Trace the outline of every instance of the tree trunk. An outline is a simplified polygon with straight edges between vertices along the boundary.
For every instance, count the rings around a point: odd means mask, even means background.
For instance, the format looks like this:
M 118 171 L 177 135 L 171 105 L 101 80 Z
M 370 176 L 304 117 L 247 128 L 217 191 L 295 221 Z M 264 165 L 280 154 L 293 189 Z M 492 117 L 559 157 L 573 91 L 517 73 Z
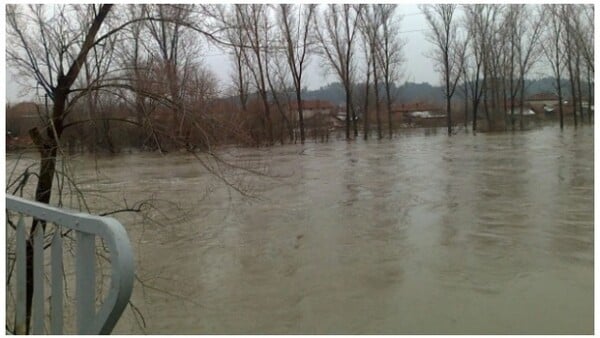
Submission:
M 475 98 L 472 99 L 473 112 L 472 131 L 475 132 L 476 132 L 477 128 L 477 120 L 478 108 L 479 100 L 478 100 Z
M 583 98 L 581 86 L 581 81 L 580 62 L 580 58 L 578 54 L 577 56 L 575 66 L 575 72 L 577 88 L 577 100 L 579 105 L 580 115 L 582 123 L 583 123 L 584 119 L 583 104 Z
M 483 93 L 484 94 L 486 77 L 485 70 L 484 71 L 482 81 L 479 77 L 482 65 L 482 61 L 478 61 L 475 76 L 475 81 L 472 93 L 473 110 L 472 113 L 473 116 L 472 131 L 474 134 L 477 130 L 477 123 L 479 107 L 480 107 Z
M 305 140 L 304 120 L 303 115 L 303 105 L 301 97 L 301 93 L 299 89 L 296 92 L 296 96 L 298 111 L 299 124 L 300 132 L 301 144 L 304 144 Z
M 520 130 L 523 130 L 524 128 L 524 116 L 523 118 L 524 109 L 523 104 L 524 98 L 522 98 L 520 103 L 520 109 L 519 113 L 520 117 Z M 522 86 L 522 97 L 524 96 L 524 75 L 523 73 L 521 82 Z
M 447 95 L 446 100 L 447 118 L 447 125 L 448 135 L 450 136 L 452 135 L 451 122 L 451 97 Z
M 558 43 L 557 41 L 555 48 L 556 48 L 555 55 L 555 61 L 556 73 L 555 71 L 559 103 L 559 112 L 560 126 L 561 130 L 562 130 L 564 126 L 563 115 L 563 100 L 562 95 L 561 78 L 560 65 L 559 48 Z
M 350 105 L 351 97 L 350 90 L 348 86 L 348 84 L 346 84 L 346 140 L 350 140 L 350 126 L 351 120 L 350 109 Z
M 571 101 L 573 111 L 574 125 L 576 128 L 577 126 L 577 105 L 575 83 L 574 71 L 572 65 L 572 60 L 570 54 L 567 54 L 568 56 L 567 62 L 569 77 L 571 92 Z M 567 53 L 571 53 L 569 44 L 567 44 L 567 49 L 568 47 Z
M 525 97 L 525 90 L 524 77 L 521 77 L 520 83 L 521 82 L 519 90 L 520 90 L 519 100 L 520 112 L 521 116 L 523 114 Z
M 45 127 L 46 135 L 42 136 L 37 127 L 30 129 L 29 133 L 40 154 L 40 167 L 39 176 L 35 192 L 35 200 L 42 203 L 49 204 L 51 195 L 56 166 L 58 144 L 64 128 L 63 120 L 67 97 L 70 88 L 77 78 L 88 52 L 93 46 L 97 32 L 113 5 L 106 4 L 101 6 L 85 36 L 81 50 L 66 74 L 59 74 L 56 87 L 52 89 L 54 105 L 50 118 L 51 122 Z M 33 292 L 33 281 L 32 277 L 33 267 L 33 253 L 28 253 L 26 259 L 27 266 L 26 299 L 26 332 L 29 333 Z M 33 242 L 33 235 L 38 225 L 45 227 L 45 223 L 33 218 L 28 244 L 28 250 L 32 250 Z
M 560 126 L 561 130 L 562 130 L 564 126 L 563 109 L 563 103 L 562 90 L 560 82 L 560 77 L 558 77 L 557 80 L 557 85 L 559 104 L 559 110 L 560 122 Z
M 506 84 L 504 80 L 503 82 L 502 89 L 502 108 L 504 113 L 505 131 L 508 129 L 507 120 L 508 113 L 507 111 L 509 107 L 507 104 L 507 99 L 508 101 L 509 96 L 507 96 Z
M 511 128 L 513 132 L 515 129 L 514 112 L 515 108 L 515 104 L 514 100 L 515 98 L 513 94 L 514 90 L 514 81 L 512 77 L 511 75 L 510 84 L 510 89 L 509 87 L 510 95 L 510 100 L 511 120 Z M 522 106 L 520 110 L 520 116 L 521 122 L 522 124 L 522 119 L 523 113 Z M 521 124 L 521 128 L 522 130 L 522 126 Z
M 382 128 L 381 113 L 381 109 L 379 95 L 379 84 L 378 77 L 376 71 L 376 67 L 375 62 L 373 66 L 374 74 L 374 84 L 375 106 L 376 114 L 378 133 L 378 138 L 382 140 Z
M 358 120 L 356 114 L 356 112 L 354 108 L 354 105 L 351 106 L 352 112 L 353 127 L 355 140 L 357 138 L 358 134 Z
M 42 203 L 49 204 L 51 196 L 53 181 L 55 173 L 58 144 L 58 140 L 62 134 L 63 128 L 63 124 L 62 117 L 64 112 L 67 90 L 63 88 L 55 89 L 55 102 L 52 115 L 53 123 L 50 123 L 45 129 L 46 133 L 46 137 L 42 136 L 37 128 L 34 128 L 29 131 L 31 138 L 36 146 L 40 155 L 40 166 L 39 177 L 36 188 L 35 196 L 35 200 Z M 26 272 L 26 332 L 28 335 L 31 320 L 31 316 L 33 292 L 33 249 L 34 234 L 36 229 L 40 224 L 44 228 L 45 224 L 34 217 L 26 248 L 27 252 L 26 259 Z M 54 130 L 51 125 L 55 126 Z M 56 131 L 56 136 L 53 132 Z
M 367 69 L 367 76 L 365 86 L 365 99 L 364 108 L 363 119 L 364 117 L 363 126 L 363 136 L 364 140 L 368 140 L 369 128 L 369 120 L 368 116 L 369 102 L 369 89 L 370 77 L 370 73 Z M 367 68 L 369 68 L 369 64 Z
M 446 49 L 445 54 L 445 74 L 446 96 L 446 101 L 447 121 L 447 125 L 448 135 L 450 136 L 452 135 L 451 122 L 451 104 L 450 85 L 450 81 L 449 60 L 448 51 Z
M 265 122 L 266 120 L 266 129 L 268 140 L 268 144 L 273 146 L 274 142 L 274 135 L 272 125 L 272 120 L 270 114 L 270 108 L 266 91 L 264 90 L 260 90 L 263 103 Z
M 589 124 L 592 124 L 592 107 L 594 103 L 593 96 L 593 84 L 592 82 L 590 69 L 588 66 L 587 71 L 587 79 L 588 99 L 587 101 L 588 105 L 587 110 L 588 110 L 588 114 Z
M 386 90 L 386 101 L 388 120 L 388 124 L 389 138 L 391 139 L 393 136 L 393 127 L 392 114 L 391 93 L 391 84 L 387 78 L 386 77 L 385 82 Z
M 490 119 L 489 106 L 489 102 L 487 92 L 487 87 L 486 90 L 486 94 L 483 101 L 484 105 L 484 110 L 487 122 L 488 122 L 488 131 L 489 131 L 493 130 L 494 124 L 491 118 Z
M 464 106 L 465 111 L 464 114 L 464 124 L 465 132 L 467 131 L 468 123 L 468 108 L 469 104 L 468 93 L 468 84 L 466 80 L 466 76 L 465 74 L 464 87 L 464 91 L 465 95 Z

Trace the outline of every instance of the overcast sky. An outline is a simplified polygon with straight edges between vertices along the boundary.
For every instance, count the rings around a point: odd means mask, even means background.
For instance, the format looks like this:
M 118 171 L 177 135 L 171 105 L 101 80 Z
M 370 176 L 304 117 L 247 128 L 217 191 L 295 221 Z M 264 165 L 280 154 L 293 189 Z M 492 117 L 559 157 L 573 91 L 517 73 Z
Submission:
M 401 26 L 402 36 L 406 42 L 404 53 L 406 61 L 404 67 L 405 76 L 401 79 L 402 83 L 406 80 L 413 82 L 428 82 L 434 84 L 438 84 L 439 80 L 439 75 L 434 72 L 434 67 L 432 61 L 425 56 L 433 46 L 426 39 L 423 30 L 428 28 L 427 23 L 417 5 L 398 5 L 397 13 L 403 15 Z M 328 74 L 328 69 L 323 65 L 325 64 L 322 58 L 318 56 L 312 56 L 309 66 L 306 73 L 305 84 L 309 89 L 317 89 L 329 83 L 338 81 L 334 74 Z M 230 60 L 227 55 L 215 49 L 207 51 L 206 61 L 210 68 L 215 71 L 221 80 L 226 82 L 229 81 L 232 70 Z
M 398 5 L 397 13 L 403 15 L 400 29 L 406 42 L 404 50 L 405 60 L 404 67 L 404 75 L 400 82 L 428 82 L 435 85 L 439 85 L 439 75 L 435 73 L 433 62 L 425 55 L 431 50 L 432 46 L 425 38 L 425 31 L 428 27 L 426 22 L 417 5 L 402 5 Z M 208 66 L 217 76 L 223 86 L 229 83 L 232 70 L 231 61 L 225 53 L 215 48 L 205 49 L 204 58 Z M 322 59 L 313 55 L 306 73 L 305 84 L 309 89 L 316 89 L 329 83 L 336 82 L 335 76 L 327 72 Z M 15 82 L 7 64 L 6 73 L 6 99 L 10 102 L 17 102 L 32 97 L 30 93 L 24 98 L 18 94 L 23 90 Z

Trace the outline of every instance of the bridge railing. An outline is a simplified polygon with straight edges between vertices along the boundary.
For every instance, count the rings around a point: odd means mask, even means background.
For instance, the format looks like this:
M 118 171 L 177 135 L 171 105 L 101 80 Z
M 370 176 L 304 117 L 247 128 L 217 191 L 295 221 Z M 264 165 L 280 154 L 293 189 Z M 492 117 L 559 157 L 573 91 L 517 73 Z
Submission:
M 115 218 L 103 217 L 58 208 L 13 196 L 6 195 L 7 225 L 15 228 L 13 265 L 15 297 L 14 306 L 14 334 L 63 334 L 65 326 L 65 270 L 63 250 L 67 247 L 63 240 L 69 237 L 69 246 L 74 239 L 74 273 L 75 295 L 74 300 L 75 334 L 110 334 L 127 305 L 132 292 L 134 275 L 134 265 L 131 245 L 124 227 Z M 105 297 L 97 297 L 97 261 L 96 242 L 98 238 L 108 252 L 107 259 L 110 267 L 108 271 L 110 282 L 107 292 L 101 292 Z M 30 323 L 31 330 L 27 330 L 27 282 L 28 268 L 33 281 Z M 36 220 L 37 225 L 32 233 L 26 218 Z M 16 222 L 9 221 L 9 216 L 13 216 Z M 7 323 L 9 314 L 7 310 Z

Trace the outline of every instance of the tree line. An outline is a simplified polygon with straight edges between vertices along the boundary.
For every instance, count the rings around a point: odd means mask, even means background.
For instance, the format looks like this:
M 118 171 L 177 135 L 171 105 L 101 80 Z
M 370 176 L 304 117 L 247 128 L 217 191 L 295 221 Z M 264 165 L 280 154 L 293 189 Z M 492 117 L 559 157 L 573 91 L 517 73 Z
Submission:
M 447 106 L 448 133 L 451 134 L 451 100 L 457 89 L 462 87 L 462 93 L 465 98 L 465 112 L 472 111 L 472 129 L 476 131 L 479 112 L 483 111 L 490 127 L 515 130 L 515 109 L 519 111 L 518 122 L 523 130 L 523 116 L 526 85 L 526 78 L 535 66 L 550 68 L 555 81 L 554 90 L 558 97 L 558 107 L 561 129 L 564 124 L 563 104 L 566 98 L 572 105 L 574 125 L 579 122 L 584 122 L 586 112 L 588 123 L 592 122 L 593 91 L 594 6 L 585 4 L 560 4 L 538 5 L 514 4 L 482 4 L 468 5 L 441 4 L 421 6 L 430 28 L 428 38 L 435 46 L 432 55 L 441 73 Z M 568 74 L 571 97 L 565 97 L 562 79 Z M 588 105 L 584 110 L 584 99 Z
M 406 44 L 401 32 L 402 14 L 396 4 L 270 5 L 191 5 L 117 5 L 117 10 L 106 10 L 107 19 L 100 21 L 100 6 L 10 5 L 7 9 L 7 59 L 24 82 L 35 83 L 35 89 L 46 101 L 47 111 L 41 115 L 42 122 L 53 127 L 60 136 L 67 127 L 87 128 L 111 147 L 109 135 L 114 125 L 128 124 L 127 135 L 135 136 L 138 147 L 162 150 L 179 147 L 206 147 L 221 142 L 273 145 L 277 140 L 306 141 L 303 88 L 307 63 L 316 61 L 336 76 L 344 91 L 345 135 L 348 139 L 358 137 L 361 119 L 364 138 L 368 138 L 375 119 L 377 136 L 382 139 L 384 123 L 391 138 L 393 131 L 392 106 L 398 98 L 397 84 L 401 79 Z M 427 37 L 432 46 L 430 55 L 439 71 L 446 108 L 448 132 L 452 129 L 452 102 L 457 91 L 464 101 L 465 124 L 470 120 L 472 129 L 477 130 L 478 117 L 483 116 L 490 126 L 514 130 L 517 121 L 523 129 L 523 111 L 527 77 L 535 66 L 548 68 L 556 80 L 554 91 L 560 96 L 559 114 L 562 127 L 565 89 L 560 79 L 568 77 L 574 123 L 584 122 L 584 100 L 593 101 L 593 5 L 453 5 L 424 5 L 420 7 L 428 25 Z M 232 65 L 231 80 L 225 90 L 219 87 L 215 71 L 207 67 L 200 55 L 209 45 L 225 52 Z M 296 101 L 297 112 L 290 114 L 290 102 Z M 587 103 L 587 121 L 591 119 L 591 103 Z

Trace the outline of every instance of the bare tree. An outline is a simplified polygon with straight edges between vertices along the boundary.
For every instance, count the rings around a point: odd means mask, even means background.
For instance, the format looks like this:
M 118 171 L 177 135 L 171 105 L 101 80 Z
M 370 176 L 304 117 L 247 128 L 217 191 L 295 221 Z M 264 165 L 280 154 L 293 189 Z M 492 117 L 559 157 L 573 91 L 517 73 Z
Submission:
M 578 4 L 576 5 L 572 5 L 575 11 L 571 22 L 572 28 L 575 33 L 574 40 L 577 47 L 581 53 L 585 63 L 592 73 L 594 72 L 594 11 L 595 7 L 591 4 Z
M 241 25 L 235 29 L 241 29 L 248 44 L 242 50 L 242 54 L 254 81 L 254 84 L 262 101 L 264 115 L 263 126 L 266 131 L 268 142 L 271 146 L 274 142 L 273 126 L 270 111 L 270 107 L 268 98 L 265 59 L 265 55 L 267 52 L 266 46 L 268 42 L 264 37 L 268 35 L 264 32 L 270 28 L 266 11 L 266 5 L 256 4 L 245 5 L 237 4 L 235 10 L 237 17 L 237 21 Z
M 321 52 L 331 69 L 333 69 L 344 87 L 346 99 L 346 138 L 350 140 L 350 123 L 353 123 L 355 137 L 358 133 L 356 113 L 352 101 L 352 88 L 354 80 L 352 75 L 354 64 L 355 37 L 358 29 L 358 18 L 363 7 L 362 5 L 336 4 L 330 4 L 327 8 L 320 16 L 319 22 L 315 23 L 317 38 Z
M 363 136 L 364 140 L 368 140 L 370 129 L 369 105 L 371 76 L 372 72 L 371 66 L 374 60 L 370 52 L 370 48 L 365 44 L 363 50 L 365 54 L 366 65 L 365 70 L 366 76 L 364 92 L 364 103 L 362 115 L 363 117 Z M 379 138 L 381 138 L 380 128 L 381 124 L 380 117 L 378 113 L 376 114 Z M 378 103 L 376 103 L 377 109 L 378 107 Z
M 126 39 L 131 43 L 123 44 L 119 47 L 121 67 L 126 70 L 124 75 L 131 88 L 133 97 L 133 103 L 129 106 L 138 124 L 142 127 L 137 136 L 139 139 L 138 147 L 143 148 L 155 149 L 162 153 L 163 151 L 160 138 L 157 132 L 157 127 L 153 125 L 152 117 L 156 110 L 157 105 L 155 100 L 147 100 L 145 93 L 153 91 L 152 88 L 157 84 L 149 82 L 152 81 L 148 75 L 154 67 L 155 62 L 152 56 L 148 51 L 148 45 L 144 42 L 153 40 L 148 36 L 145 36 L 145 23 L 142 21 L 137 21 L 125 28 Z M 143 16 L 146 8 L 143 6 L 128 6 L 126 14 L 131 21 Z
M 503 23 L 500 19 L 493 23 L 493 30 L 489 38 L 491 43 L 487 51 L 485 61 L 485 69 L 487 73 L 487 77 L 485 99 L 485 103 L 487 114 L 491 111 L 492 129 L 500 127 L 495 123 L 502 113 L 504 123 L 500 126 L 506 131 L 507 113 L 506 101 L 505 80 L 506 74 L 505 70 L 507 54 L 506 49 L 509 43 L 509 37 L 505 32 Z M 506 7 L 503 4 L 496 7 L 500 15 Z
M 457 20 L 454 18 L 457 5 L 453 4 L 438 4 L 434 5 L 425 5 L 420 7 L 423 12 L 431 29 L 428 39 L 436 46 L 433 58 L 441 68 L 442 76 L 444 84 L 444 91 L 446 100 L 447 122 L 448 134 L 452 135 L 451 108 L 451 100 L 461 75 L 463 66 L 461 63 L 464 59 L 461 55 L 465 53 L 467 39 L 460 40 L 458 34 L 458 27 Z
M 497 120 L 500 115 L 500 110 L 504 109 L 502 113 L 505 122 L 506 122 L 507 110 L 506 103 L 502 98 L 506 99 L 505 88 L 505 70 L 506 56 L 505 49 L 508 43 L 508 38 L 503 27 L 503 23 L 500 19 L 505 6 L 503 5 L 484 5 L 487 19 L 488 29 L 484 38 L 485 40 L 482 46 L 483 55 L 484 89 L 483 103 L 489 130 L 493 130 L 499 127 L 496 124 Z M 506 128 L 506 123 L 500 127 Z
M 594 104 L 594 61 L 593 63 L 594 57 L 594 6 L 590 4 L 582 4 L 578 5 L 574 5 L 576 10 L 575 20 L 573 20 L 574 30 L 576 33 L 576 44 L 583 60 L 583 66 L 585 69 L 587 89 L 587 101 L 588 123 L 592 124 L 592 108 Z
M 132 50 L 124 47 L 130 40 L 126 30 L 131 27 L 131 32 L 139 32 L 147 26 L 135 23 L 159 22 L 164 21 L 170 23 L 178 19 L 171 17 L 160 18 L 150 17 L 138 10 L 127 11 L 125 6 L 115 11 L 112 5 L 8 5 L 6 9 L 7 31 L 7 61 L 18 74 L 20 79 L 32 81 L 42 97 L 47 97 L 49 102 L 40 116 L 44 125 L 32 128 L 29 132 L 39 154 L 39 172 L 36 176 L 34 199 L 39 202 L 49 204 L 56 184 L 58 188 L 58 205 L 62 205 L 62 190 L 68 175 L 64 168 L 57 168 L 57 163 L 64 165 L 66 157 L 62 148 L 65 131 L 86 122 L 98 120 L 118 120 L 100 115 L 89 116 L 83 120 L 69 121 L 70 116 L 76 116 L 82 102 L 86 104 L 90 114 L 96 114 L 112 100 L 113 104 L 119 101 L 152 99 L 173 107 L 173 101 L 168 93 L 164 96 L 164 88 L 149 88 L 142 73 L 154 78 L 158 72 L 147 71 L 160 64 L 156 62 L 142 62 L 150 54 L 141 48 L 143 44 L 138 39 Z M 197 74 L 205 78 L 207 73 L 189 63 L 182 77 L 181 99 L 183 103 L 199 100 L 201 90 L 209 97 L 211 89 L 199 86 Z M 45 223 L 34 219 L 27 244 L 27 305 L 27 324 L 31 320 L 33 244 L 33 233 L 40 227 L 45 230 Z M 205 160 L 199 159 L 203 166 L 231 187 L 243 193 L 245 192 L 222 175 L 220 171 Z M 211 154 L 210 158 L 221 168 L 228 163 Z M 140 126 L 136 119 L 120 118 L 120 122 Z M 121 62 L 114 62 L 115 48 L 119 45 Z M 79 208 L 88 208 L 79 193 Z M 199 121 L 195 119 L 188 121 L 200 131 Z M 135 55 L 135 58 L 126 63 L 127 55 Z M 139 72 L 130 69 L 142 65 L 150 65 L 140 67 Z M 192 24 L 186 21 L 186 28 Z M 139 74 L 132 79 L 131 74 Z M 190 91 L 193 86 L 195 95 Z
M 279 4 L 278 9 L 279 21 L 283 35 L 288 65 L 292 75 L 296 94 L 301 143 L 305 141 L 304 119 L 303 115 L 302 92 L 302 77 L 307 63 L 309 59 L 309 52 L 311 31 L 316 5 L 312 4 L 297 6 L 298 20 L 294 19 L 296 10 L 295 6 L 287 4 Z
M 577 127 L 577 111 L 576 86 L 577 82 L 576 77 L 576 66 L 575 64 L 578 60 L 579 50 L 577 49 L 572 41 L 574 40 L 573 36 L 574 36 L 573 26 L 571 23 L 574 14 L 572 8 L 568 5 L 561 5 L 560 10 L 561 20 L 563 20 L 565 29 L 562 38 L 562 42 L 564 46 L 565 60 L 569 77 L 571 96 L 571 101 L 573 113 L 574 126 Z
M 506 36 L 508 48 L 504 54 L 506 66 L 504 68 L 505 72 L 503 77 L 506 90 L 504 91 L 505 95 L 504 104 L 505 104 L 504 111 L 506 116 L 506 98 L 510 99 L 510 120 L 513 132 L 515 128 L 515 119 L 514 115 L 515 107 L 515 100 L 519 87 L 520 81 L 515 81 L 517 69 L 516 63 L 517 51 L 517 40 L 520 39 L 519 34 L 523 34 L 520 31 L 522 26 L 520 14 L 521 12 L 521 5 L 508 5 L 504 15 L 503 22 L 501 29 L 502 35 Z M 505 85 L 507 81 L 509 85 Z
M 575 61 L 574 59 L 575 71 L 574 77 L 576 84 L 576 94 L 572 92 L 572 99 L 578 103 L 578 109 L 580 113 L 582 122 L 584 117 L 583 114 L 583 96 L 581 82 L 582 78 L 581 65 L 581 53 L 575 53 Z M 568 27 L 565 23 L 565 31 L 568 31 Z M 575 116 L 577 114 L 574 112 Z
M 168 96 L 172 103 L 172 129 L 178 139 L 190 146 L 191 118 L 189 108 L 184 104 L 183 97 L 184 84 L 194 57 L 198 53 L 197 40 L 189 34 L 190 32 L 185 29 L 184 23 L 188 21 L 193 5 L 174 5 L 160 4 L 158 5 L 143 5 L 148 17 L 157 17 L 157 20 L 149 20 L 145 22 L 153 45 L 149 50 L 156 60 L 160 60 L 160 64 L 166 76 L 163 87 L 167 89 Z
M 365 141 L 368 137 L 369 121 L 368 115 L 370 79 L 370 75 L 373 74 L 373 86 L 375 107 L 377 127 L 378 138 L 382 139 L 382 128 L 380 112 L 379 79 L 379 71 L 380 65 L 377 59 L 378 48 L 381 44 L 379 38 L 380 27 L 381 27 L 380 13 L 376 8 L 376 4 L 370 4 L 365 6 L 359 18 L 360 22 L 359 28 L 363 36 L 366 66 L 365 101 L 365 106 L 363 115 L 364 121 L 364 135 Z
M 469 97 L 470 87 L 469 78 L 469 74 L 467 70 L 468 60 L 468 54 L 466 53 L 463 55 L 465 59 L 463 63 L 464 65 L 462 72 L 462 86 L 460 87 L 460 91 L 464 97 L 464 119 L 463 124 L 466 132 L 468 127 L 469 109 L 469 103 L 470 105 Z
M 472 129 L 474 133 L 477 129 L 477 126 L 480 104 L 487 90 L 488 71 L 487 68 L 489 63 L 488 60 L 490 56 L 489 49 L 493 47 L 494 23 L 496 19 L 498 11 L 498 7 L 494 5 L 482 4 L 465 6 L 467 29 L 469 33 L 470 56 L 467 60 L 467 64 L 465 68 L 468 78 L 473 113 Z M 486 115 L 489 125 L 491 121 L 487 108 Z
M 40 155 L 40 168 L 35 195 L 36 201 L 48 204 L 51 196 L 61 135 L 64 131 L 64 123 L 67 113 L 66 109 L 73 85 L 77 79 L 89 52 L 102 41 L 111 36 L 110 32 L 98 37 L 99 32 L 113 5 L 93 5 L 92 16 L 85 20 L 77 30 L 72 28 L 67 18 L 76 13 L 67 13 L 71 8 L 64 6 L 58 6 L 53 14 L 43 13 L 46 9 L 41 5 L 30 5 L 28 9 L 15 5 L 7 5 L 6 10 L 7 27 L 8 27 L 7 37 L 14 48 L 7 48 L 7 60 L 24 75 L 29 75 L 43 90 L 53 104 L 52 110 L 47 116 L 48 122 L 41 132 L 39 128 L 30 129 L 30 135 L 35 144 Z M 29 328 L 33 290 L 33 233 L 38 225 L 44 227 L 42 223 L 34 218 L 27 246 L 27 326 L 27 333 Z M 32 23 L 30 14 L 35 12 L 35 33 L 27 27 Z M 77 37 L 80 33 L 84 38 Z
M 516 46 L 518 66 L 518 80 L 520 115 L 520 128 L 523 129 L 523 113 L 525 97 L 525 78 L 530 71 L 532 67 L 541 55 L 541 51 L 540 39 L 542 35 L 545 17 L 541 11 L 534 11 L 533 8 L 527 5 L 521 5 L 514 4 L 508 6 L 516 11 L 516 19 L 514 23 L 515 31 L 515 39 L 513 41 Z M 513 129 L 514 127 L 514 119 L 513 121 Z
M 293 136 L 294 132 L 293 127 L 287 115 L 290 100 L 287 93 L 290 87 L 289 82 L 289 69 L 286 65 L 287 61 L 287 57 L 278 46 L 276 41 L 270 41 L 268 36 L 271 32 L 267 29 L 264 30 L 265 37 L 265 41 L 269 41 L 266 49 L 264 56 L 265 60 L 265 74 L 270 91 L 271 97 L 275 104 L 276 109 L 279 113 L 283 125 L 279 129 L 280 142 L 284 145 L 284 132 L 287 129 L 290 140 L 293 140 Z
M 404 61 L 403 50 L 405 46 L 405 42 L 400 37 L 400 28 L 401 16 L 396 15 L 396 5 L 392 4 L 378 4 L 375 8 L 376 12 L 379 13 L 378 17 L 381 21 L 381 26 L 379 42 L 380 42 L 375 55 L 381 69 L 384 84 L 386 99 L 386 107 L 388 119 L 388 131 L 390 139 L 393 134 L 392 111 L 392 106 L 394 99 L 392 95 L 392 87 L 399 78 L 401 74 L 401 68 Z
M 224 5 L 215 5 L 211 6 L 203 6 L 203 10 L 207 17 L 211 17 L 216 19 L 217 29 L 224 31 L 224 39 L 228 44 L 218 47 L 224 47 L 230 51 L 232 60 L 234 65 L 234 71 L 232 76 L 234 91 L 238 96 L 240 103 L 243 112 L 247 112 L 247 108 L 249 92 L 250 79 L 251 75 L 244 58 L 243 51 L 248 44 L 246 36 L 241 28 L 242 23 L 235 7 Z
M 583 123 L 584 117 L 583 100 L 584 96 L 582 83 L 585 71 L 587 86 L 588 121 L 591 123 L 591 103 L 593 99 L 592 80 L 594 69 L 594 63 L 590 62 L 594 55 L 594 45 L 593 32 L 594 28 L 593 13 L 594 9 L 593 6 L 578 4 L 565 4 L 561 6 L 561 12 L 564 23 L 565 33 L 565 45 L 569 46 L 566 52 L 567 64 L 574 68 L 570 70 L 571 90 L 573 98 L 577 98 L 573 103 L 574 111 L 578 102 L 579 106 L 580 116 Z
M 563 97 L 561 81 L 561 76 L 564 65 L 564 53 L 562 52 L 561 43 L 564 32 L 564 28 L 563 23 L 560 17 L 560 10 L 559 5 L 544 5 L 545 14 L 552 19 L 545 32 L 545 40 L 549 42 L 542 45 L 543 50 L 555 76 L 556 88 L 558 95 L 560 125 L 562 130 L 564 125 L 563 108 Z

